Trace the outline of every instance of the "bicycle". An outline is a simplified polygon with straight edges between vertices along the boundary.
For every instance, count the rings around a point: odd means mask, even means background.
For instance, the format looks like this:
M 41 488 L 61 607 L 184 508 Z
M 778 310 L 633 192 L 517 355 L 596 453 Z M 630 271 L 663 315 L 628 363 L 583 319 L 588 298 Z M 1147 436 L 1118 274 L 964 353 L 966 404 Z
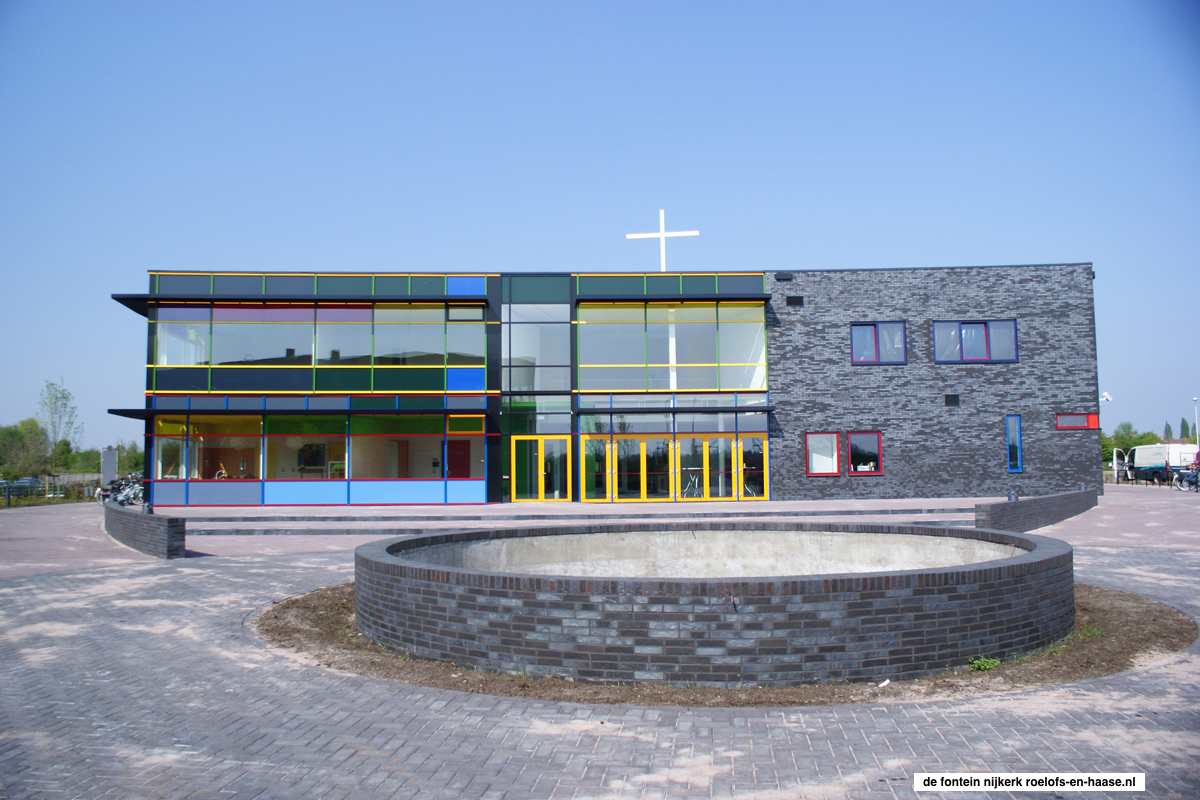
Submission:
M 1180 491 L 1191 492 L 1200 492 L 1200 471 L 1194 470 L 1183 470 L 1176 474 L 1174 481 L 1174 487 Z

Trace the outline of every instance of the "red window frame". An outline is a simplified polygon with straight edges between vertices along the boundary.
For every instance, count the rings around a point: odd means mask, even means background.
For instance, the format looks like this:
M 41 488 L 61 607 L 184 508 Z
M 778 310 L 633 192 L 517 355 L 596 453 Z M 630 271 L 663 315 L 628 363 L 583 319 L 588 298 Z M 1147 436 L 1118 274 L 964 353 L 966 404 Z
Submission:
M 840 434 L 835 431 L 813 431 L 805 434 L 805 455 L 806 475 L 811 476 L 835 476 L 840 475 Z M 835 461 L 835 470 L 830 472 L 813 472 L 809 471 L 811 460 L 809 456 L 809 438 L 816 435 L 834 436 L 835 440 L 833 452 L 833 456 Z
M 883 474 L 882 465 L 882 435 L 880 431 L 851 431 L 847 433 L 847 463 L 848 473 L 851 477 L 881 475 Z M 853 468 L 850 438 L 853 436 L 873 436 L 877 437 L 878 443 L 877 451 L 878 455 L 877 467 L 875 471 L 855 471 Z
M 1062 413 L 1056 415 L 1056 425 L 1058 430 L 1076 430 L 1099 429 L 1099 414 L 1069 413 Z M 1085 425 L 1066 425 L 1062 422 L 1064 417 L 1084 417 L 1086 421 Z

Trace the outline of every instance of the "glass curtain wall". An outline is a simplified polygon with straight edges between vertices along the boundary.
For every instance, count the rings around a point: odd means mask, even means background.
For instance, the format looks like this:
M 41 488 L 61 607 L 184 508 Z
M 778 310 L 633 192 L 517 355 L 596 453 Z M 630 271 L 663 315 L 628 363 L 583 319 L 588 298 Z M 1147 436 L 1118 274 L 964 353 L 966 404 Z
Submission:
M 766 390 L 765 314 L 761 304 L 718 303 L 658 304 L 608 304 L 580 304 L 578 334 L 579 391 Z

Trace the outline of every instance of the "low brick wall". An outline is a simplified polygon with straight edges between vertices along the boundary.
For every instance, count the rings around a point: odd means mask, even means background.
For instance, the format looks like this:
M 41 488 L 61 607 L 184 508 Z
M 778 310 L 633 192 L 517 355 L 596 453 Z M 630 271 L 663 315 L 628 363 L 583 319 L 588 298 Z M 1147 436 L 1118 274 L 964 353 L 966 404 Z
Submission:
M 765 685 L 912 678 L 963 665 L 975 655 L 1006 657 L 1028 652 L 1068 636 L 1074 624 L 1072 547 L 1055 539 L 994 531 L 932 527 L 771 522 L 679 522 L 464 532 L 369 543 L 356 549 L 356 617 L 360 632 L 380 644 L 419 656 L 491 668 L 605 681 L 649 680 L 727 686 L 750 682 Z M 968 566 L 894 572 L 735 580 L 599 579 L 506 574 L 439 566 L 405 557 L 406 551 L 430 545 L 510 537 L 642 530 L 810 530 L 967 537 L 1014 545 L 1014 557 Z
M 105 529 L 112 538 L 142 553 L 166 559 L 185 557 L 185 519 L 168 517 L 141 513 L 141 508 L 133 509 L 123 507 L 113 502 L 105 504 Z
M 1021 533 L 1048 526 L 1080 514 L 1096 506 L 1098 501 L 1095 488 L 1086 490 L 1019 499 L 1015 501 L 975 505 L 976 528 L 1010 531 Z

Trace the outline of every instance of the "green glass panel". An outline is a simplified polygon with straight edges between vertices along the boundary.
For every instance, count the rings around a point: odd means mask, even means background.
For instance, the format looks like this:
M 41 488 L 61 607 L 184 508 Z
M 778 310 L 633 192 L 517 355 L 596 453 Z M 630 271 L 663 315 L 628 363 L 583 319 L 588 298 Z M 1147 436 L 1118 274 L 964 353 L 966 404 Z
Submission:
M 365 410 L 394 410 L 397 406 L 395 396 L 361 397 L 350 397 L 350 408 L 354 410 L 362 409 Z
M 583 441 L 584 455 L 584 473 L 582 480 L 585 499 L 598 500 L 607 498 L 607 442 L 602 440 L 590 439 Z
M 450 417 L 448 420 L 448 429 L 451 432 L 468 433 L 483 433 L 484 429 L 484 421 L 483 417 Z
M 578 277 L 578 295 L 583 296 L 645 296 L 645 280 L 643 275 L 597 276 L 585 276 Z
M 535 500 L 539 498 L 538 487 L 542 469 L 538 453 L 538 440 L 519 440 L 514 442 L 515 452 L 515 461 L 513 465 L 513 492 L 515 500 Z
M 395 391 L 445 391 L 445 368 L 405 368 L 403 369 L 374 369 L 374 390 L 386 392 Z
M 570 299 L 570 276 L 512 276 L 509 296 L 505 298 L 503 302 L 520 303 L 568 303 Z
M 398 276 L 394 275 L 388 275 L 386 276 L 375 276 L 374 281 L 374 294 L 377 296 L 405 296 L 409 295 L 409 277 L 405 275 Z
M 319 275 L 317 279 L 317 294 L 327 296 L 370 296 L 372 292 L 372 276 Z
M 642 472 L 641 465 L 641 439 L 629 439 L 616 437 L 614 441 L 615 456 L 617 473 L 616 478 L 616 499 L 629 500 L 641 499 Z
M 683 294 L 706 294 L 710 295 L 716 293 L 716 276 L 712 275 L 682 275 L 682 280 Z
M 407 409 L 440 409 L 444 408 L 444 395 L 417 395 L 415 396 L 401 396 L 396 399 L 397 407 L 402 410 Z
M 316 391 L 371 391 L 371 369 L 364 369 L 318 368 L 316 372 Z
M 349 431 L 353 435 L 386 434 L 439 434 L 443 432 L 445 418 L 439 415 L 407 415 L 370 416 L 356 415 L 350 417 Z
M 680 275 L 646 275 L 646 295 L 678 295 L 681 291 Z
M 425 275 L 413 275 L 411 278 L 411 294 L 415 296 L 445 296 L 445 276 L 437 275 L 433 276 Z
M 346 417 L 342 415 L 281 416 L 266 416 L 265 421 L 265 434 L 270 435 L 297 435 L 320 434 L 340 435 L 346 433 Z

